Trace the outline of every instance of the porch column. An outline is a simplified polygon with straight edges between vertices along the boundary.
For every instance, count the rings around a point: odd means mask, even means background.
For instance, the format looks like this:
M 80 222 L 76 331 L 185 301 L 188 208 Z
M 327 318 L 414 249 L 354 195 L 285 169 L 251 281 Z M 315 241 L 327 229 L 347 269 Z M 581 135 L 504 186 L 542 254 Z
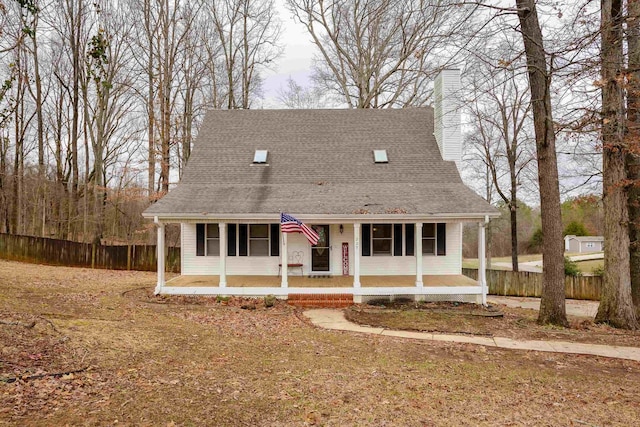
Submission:
M 357 288 L 361 287 L 360 278 L 360 256 L 361 258 L 360 249 L 360 237 L 361 223 L 355 223 L 354 226 L 354 276 L 353 287 Z
M 486 265 L 485 242 L 485 222 L 479 222 L 478 226 L 478 258 L 479 262 L 478 271 L 478 283 L 482 289 L 482 304 L 486 306 L 487 302 L 487 295 L 486 272 Z
M 423 223 L 419 222 L 415 224 L 415 244 L 416 266 L 416 283 L 415 283 L 417 287 L 423 287 L 423 267 L 422 244 L 422 235 Z
M 157 216 L 156 218 L 155 216 L 154 221 L 158 227 L 157 232 L 157 245 L 156 249 L 157 255 L 157 284 L 155 290 L 156 295 L 160 293 L 165 282 L 165 224 L 159 221 Z
M 227 282 L 226 277 L 226 263 L 227 241 L 227 235 L 226 231 L 227 227 L 226 223 L 219 223 L 219 263 L 220 261 L 219 270 L 220 270 L 219 277 L 219 287 L 226 287 Z
M 281 256 L 281 288 L 288 288 L 288 255 L 287 242 L 288 238 L 287 233 L 283 233 L 281 230 L 282 239 Z

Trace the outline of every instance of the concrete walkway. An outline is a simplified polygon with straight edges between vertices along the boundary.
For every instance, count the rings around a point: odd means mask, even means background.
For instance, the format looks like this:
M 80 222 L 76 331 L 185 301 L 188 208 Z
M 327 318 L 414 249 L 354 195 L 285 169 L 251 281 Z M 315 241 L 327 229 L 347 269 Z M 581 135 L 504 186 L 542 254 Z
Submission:
M 475 344 L 491 347 L 520 350 L 592 355 L 640 361 L 640 348 L 578 343 L 559 341 L 514 340 L 509 338 L 454 335 L 407 331 L 391 330 L 383 328 L 358 325 L 348 321 L 341 310 L 335 309 L 314 309 L 305 311 L 304 315 L 315 325 L 326 329 L 373 334 L 385 336 L 425 340 Z

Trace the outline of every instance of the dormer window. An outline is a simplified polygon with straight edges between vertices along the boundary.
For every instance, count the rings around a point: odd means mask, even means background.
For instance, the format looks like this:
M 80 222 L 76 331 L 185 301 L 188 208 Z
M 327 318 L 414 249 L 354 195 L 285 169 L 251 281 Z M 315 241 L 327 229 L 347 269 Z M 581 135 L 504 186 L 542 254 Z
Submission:
M 253 161 L 254 164 L 266 164 L 267 162 L 268 150 L 255 150 Z
M 373 150 L 374 158 L 375 163 L 388 163 L 388 159 L 387 152 L 386 150 Z

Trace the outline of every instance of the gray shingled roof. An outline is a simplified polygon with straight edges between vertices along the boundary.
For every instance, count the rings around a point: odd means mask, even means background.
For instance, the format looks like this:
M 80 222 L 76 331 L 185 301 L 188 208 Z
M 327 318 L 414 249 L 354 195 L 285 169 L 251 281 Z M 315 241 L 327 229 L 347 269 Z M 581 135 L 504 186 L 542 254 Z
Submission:
M 209 214 L 275 214 L 282 212 L 297 214 L 326 214 L 347 215 L 361 213 L 381 214 L 402 213 L 417 215 L 460 214 L 495 214 L 496 210 L 463 184 L 453 162 L 443 161 L 433 135 L 433 108 L 417 108 L 397 110 L 212 110 L 207 113 L 180 183 L 165 196 L 146 210 L 144 215 Z M 255 149 L 269 150 L 267 165 L 252 164 Z M 373 149 L 387 149 L 389 164 L 374 164 Z
M 604 237 L 602 236 L 579 236 L 571 235 L 569 236 L 565 236 L 571 239 L 572 239 L 583 242 L 596 241 L 604 241 Z

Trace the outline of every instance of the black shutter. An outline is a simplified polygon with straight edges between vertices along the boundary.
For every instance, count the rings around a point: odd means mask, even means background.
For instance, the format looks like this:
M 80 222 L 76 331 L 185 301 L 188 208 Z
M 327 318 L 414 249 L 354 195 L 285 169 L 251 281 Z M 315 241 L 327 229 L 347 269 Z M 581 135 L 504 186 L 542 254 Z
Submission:
M 437 223 L 437 256 L 446 256 L 446 223 Z
M 406 224 L 405 231 L 405 252 L 406 256 L 414 256 L 415 252 L 414 250 L 415 242 L 415 224 Z
M 362 224 L 362 256 L 370 256 L 371 254 L 371 225 L 369 224 Z
M 403 225 L 401 224 L 395 224 L 393 225 L 394 233 L 393 231 L 394 252 L 394 256 L 402 256 L 402 250 L 403 244 L 402 240 L 403 233 L 402 228 L 403 230 Z
M 239 224 L 239 251 L 238 255 L 241 256 L 247 256 L 248 254 L 248 225 L 246 224 Z
M 271 251 L 270 255 L 273 256 L 278 256 L 280 255 L 279 250 L 279 224 L 270 224 L 270 243 Z
M 227 252 L 228 256 L 235 256 L 236 254 L 236 224 L 228 224 L 227 235 Z
M 205 224 L 198 223 L 196 226 L 196 256 L 205 256 Z

